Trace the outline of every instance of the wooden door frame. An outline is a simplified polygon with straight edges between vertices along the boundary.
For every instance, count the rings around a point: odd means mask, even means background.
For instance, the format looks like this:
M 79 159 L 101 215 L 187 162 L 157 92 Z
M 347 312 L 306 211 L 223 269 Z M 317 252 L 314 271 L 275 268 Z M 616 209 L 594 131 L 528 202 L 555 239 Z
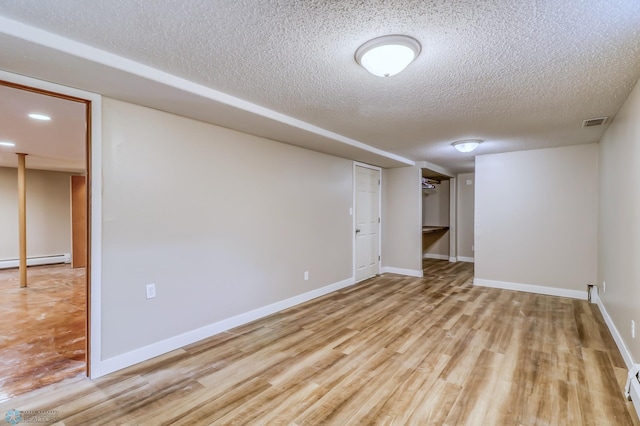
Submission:
M 380 184 L 378 187 L 378 213 L 380 220 L 378 227 L 378 249 L 379 253 L 378 268 L 378 275 L 381 271 L 382 247 L 382 223 L 383 219 L 382 214 L 382 182 L 383 178 L 382 173 L 382 168 L 364 163 L 353 161 L 353 170 L 352 174 L 353 178 L 353 188 L 352 219 L 352 247 L 353 279 L 356 283 L 357 262 L 356 253 L 357 246 L 356 237 L 356 200 L 357 196 L 356 191 L 356 167 L 360 167 L 378 171 L 380 178 Z
M 86 283 L 86 375 L 91 378 L 101 377 L 101 302 L 100 298 L 101 280 L 101 225 L 102 221 L 101 194 L 102 183 L 101 156 L 101 125 L 102 97 L 97 94 L 19 75 L 0 70 L 0 85 L 30 92 L 85 104 L 86 122 L 85 146 L 86 150 L 87 196 L 87 248 Z

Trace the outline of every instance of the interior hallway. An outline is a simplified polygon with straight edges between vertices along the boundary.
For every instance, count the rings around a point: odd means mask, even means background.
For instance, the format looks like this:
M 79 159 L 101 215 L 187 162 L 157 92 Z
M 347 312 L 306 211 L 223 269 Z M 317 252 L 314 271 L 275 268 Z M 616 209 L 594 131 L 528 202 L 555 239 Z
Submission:
M 639 425 L 633 406 L 621 396 L 626 374 L 623 361 L 596 307 L 585 301 L 472 286 L 473 264 L 426 260 L 424 279 L 388 274 L 322 297 L 91 382 L 80 376 L 0 404 L 0 410 L 54 410 L 66 426 L 86 424 L 273 424 L 375 424 L 608 425 Z M 175 315 L 187 307 L 177 307 Z
M 85 268 L 72 269 L 69 264 L 61 265 L 28 267 L 28 288 L 20 288 L 18 269 L 0 270 L 0 364 L 0 402 L 13 397 L 71 377 L 85 374 L 85 321 L 86 297 Z

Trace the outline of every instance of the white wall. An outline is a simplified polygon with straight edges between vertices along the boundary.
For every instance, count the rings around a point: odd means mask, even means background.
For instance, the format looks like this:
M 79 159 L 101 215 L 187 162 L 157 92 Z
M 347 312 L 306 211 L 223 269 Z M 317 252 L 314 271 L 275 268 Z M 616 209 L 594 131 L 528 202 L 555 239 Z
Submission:
M 640 333 L 634 340 L 631 336 L 631 320 L 636 321 L 636 327 L 640 327 L 640 309 L 638 303 L 640 299 L 640 188 L 639 184 L 640 180 L 640 83 L 636 86 L 608 128 L 599 145 L 600 174 L 599 229 L 598 283 L 600 287 L 600 296 L 619 333 L 637 363 L 640 358 Z M 602 281 L 606 281 L 606 293 L 602 287 Z
M 353 169 L 352 162 L 154 110 L 105 98 L 103 104 L 103 181 L 102 342 L 103 358 L 110 358 L 315 289 L 352 278 L 352 219 L 348 209 L 352 207 Z M 157 297 L 146 301 L 144 288 L 147 283 L 156 283 Z M 304 271 L 309 271 L 310 279 L 303 281 Z
M 70 173 L 26 169 L 27 207 L 27 257 L 35 257 L 71 253 L 70 206 Z M 17 259 L 19 255 L 18 238 L 18 209 L 17 168 L 0 167 L 0 260 L 10 260 Z M 27 166 L 29 160 L 27 156 Z
M 421 239 L 422 209 L 421 169 L 417 167 L 402 167 L 404 168 L 383 169 L 382 188 L 382 247 L 381 254 L 383 271 L 399 272 L 401 270 L 408 274 L 422 276 L 422 244 Z
M 474 216 L 475 204 L 474 200 L 475 190 L 475 177 L 474 173 L 465 173 L 457 175 L 457 255 L 459 260 L 472 260 L 474 257 L 473 245 L 474 247 Z
M 587 285 L 595 283 L 597 258 L 597 163 L 598 145 L 592 144 L 546 149 L 476 156 L 475 207 L 475 280 L 494 281 L 580 291 L 586 291 Z

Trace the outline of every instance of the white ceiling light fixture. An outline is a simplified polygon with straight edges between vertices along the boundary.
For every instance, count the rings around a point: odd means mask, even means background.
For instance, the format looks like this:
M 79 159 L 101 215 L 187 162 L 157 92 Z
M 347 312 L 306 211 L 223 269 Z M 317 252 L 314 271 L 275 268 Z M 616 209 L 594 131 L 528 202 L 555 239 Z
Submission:
M 0 146 L 11 147 L 15 147 L 15 143 L 7 141 L 0 141 Z
M 460 152 L 465 153 L 471 152 L 477 148 L 483 141 L 478 139 L 469 139 L 467 140 L 462 140 L 454 142 L 451 144 L 454 148 Z
M 36 113 L 32 113 L 28 114 L 28 116 L 33 119 L 45 121 L 47 121 L 51 120 L 51 117 L 47 115 Z
M 356 51 L 355 60 L 372 74 L 381 77 L 389 77 L 397 74 L 403 70 L 418 56 L 421 51 L 421 45 L 417 40 L 411 37 L 403 35 L 387 35 L 370 40 L 359 47 Z

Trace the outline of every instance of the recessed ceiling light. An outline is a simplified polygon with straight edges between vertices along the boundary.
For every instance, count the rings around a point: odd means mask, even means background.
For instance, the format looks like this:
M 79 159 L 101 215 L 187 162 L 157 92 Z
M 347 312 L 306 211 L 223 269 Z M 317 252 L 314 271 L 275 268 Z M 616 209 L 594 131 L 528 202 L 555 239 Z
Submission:
M 15 146 L 15 143 L 7 141 L 0 141 L 0 146 L 13 147 Z
M 33 119 L 47 121 L 51 120 L 51 117 L 43 114 L 35 113 L 31 113 L 27 115 Z
M 421 45 L 417 40 L 411 37 L 402 35 L 388 35 L 369 40 L 357 49 L 355 56 L 357 62 L 374 75 L 381 77 L 389 77 L 399 73 L 407 67 L 419 54 L 421 50 Z
M 478 139 L 470 139 L 466 140 L 462 140 L 454 142 L 452 144 L 459 152 L 466 153 L 470 152 L 477 148 L 483 141 Z

